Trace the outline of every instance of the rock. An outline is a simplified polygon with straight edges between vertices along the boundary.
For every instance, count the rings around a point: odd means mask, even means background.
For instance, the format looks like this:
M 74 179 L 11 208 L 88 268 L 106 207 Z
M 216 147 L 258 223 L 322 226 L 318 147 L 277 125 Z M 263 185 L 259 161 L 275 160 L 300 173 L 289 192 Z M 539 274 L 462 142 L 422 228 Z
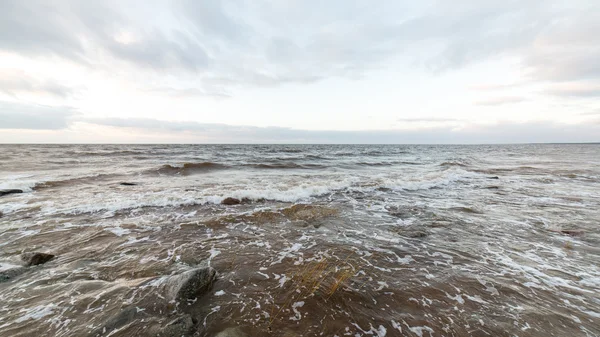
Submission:
M 567 229 L 565 230 L 551 230 L 551 231 L 562 234 L 572 236 L 579 236 L 585 234 L 585 231 L 576 229 Z
M 172 276 L 167 279 L 164 284 L 165 292 L 165 296 L 168 301 L 182 301 L 191 300 L 205 294 L 210 288 L 216 277 L 216 271 L 210 267 L 196 269 L 190 270 L 177 275 Z
M 226 205 L 236 205 L 241 203 L 241 201 L 240 200 L 236 198 L 228 197 L 229 198 L 225 198 L 222 202 L 221 200 L 221 204 Z
M 55 257 L 55 255 L 37 252 L 27 252 L 29 253 L 24 253 L 21 255 L 21 259 L 25 262 L 27 266 L 31 266 L 43 264 Z
M 563 230 L 559 231 L 563 234 L 564 234 L 572 236 L 579 236 L 584 234 L 585 232 L 582 230 Z
M 4 213 L 0 211 L 0 218 L 3 217 L 4 214 L 2 214 Z
M 450 208 L 450 210 L 467 213 L 476 214 L 480 214 L 484 213 L 480 211 L 471 207 L 468 207 L 462 206 L 460 207 L 454 207 Z
M 119 185 L 124 186 L 136 186 L 137 184 L 138 183 L 126 182 L 120 182 Z
M 234 328 L 228 328 L 218 333 L 215 337 L 247 337 L 247 336 L 241 329 L 237 327 L 232 327 Z
M 492 176 L 490 177 L 486 177 L 489 179 L 501 179 L 497 176 Z
M 103 324 L 93 332 L 92 331 L 91 336 L 105 336 L 109 335 L 113 330 L 118 329 L 130 323 L 139 318 L 149 317 L 143 310 L 139 310 L 134 306 L 129 306 L 124 308 L 115 315 L 110 318 Z
M 27 271 L 27 268 L 21 266 L 11 265 L 0 264 L 0 283 L 8 281 L 20 275 L 26 271 Z
M 282 209 L 281 212 L 287 217 L 292 220 L 300 220 L 309 222 L 320 219 L 336 215 L 340 212 L 336 209 L 314 205 L 297 204 L 288 208 Z
M 189 336 L 191 333 L 194 326 L 194 322 L 190 315 L 185 315 L 178 318 L 168 323 L 163 329 L 162 327 L 161 331 L 156 335 L 162 337 L 174 337 Z
M 10 194 L 23 193 L 23 190 L 17 189 L 4 189 L 0 190 L 0 196 L 2 196 Z
M 428 233 L 424 231 L 416 230 L 414 231 L 410 231 L 403 234 L 406 236 L 412 238 L 423 238 L 428 236 Z

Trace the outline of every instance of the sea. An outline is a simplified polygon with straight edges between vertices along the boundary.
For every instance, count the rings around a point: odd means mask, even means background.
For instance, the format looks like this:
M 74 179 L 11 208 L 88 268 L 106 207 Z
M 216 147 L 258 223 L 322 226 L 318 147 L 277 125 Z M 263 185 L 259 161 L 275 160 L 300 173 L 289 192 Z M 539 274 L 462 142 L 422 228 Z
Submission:
M 23 192 L 0 196 L 0 272 L 19 271 L 0 280 L 0 336 L 353 336 L 559 336 L 600 336 L 600 144 L 528 144 L 524 145 L 0 145 L 0 190 L 17 189 Z M 211 268 L 217 276 L 205 289 L 182 300 L 174 300 L 163 293 L 164 284 L 171 278 L 199 268 Z M 22 253 L 45 252 L 55 257 L 43 264 L 23 268 Z

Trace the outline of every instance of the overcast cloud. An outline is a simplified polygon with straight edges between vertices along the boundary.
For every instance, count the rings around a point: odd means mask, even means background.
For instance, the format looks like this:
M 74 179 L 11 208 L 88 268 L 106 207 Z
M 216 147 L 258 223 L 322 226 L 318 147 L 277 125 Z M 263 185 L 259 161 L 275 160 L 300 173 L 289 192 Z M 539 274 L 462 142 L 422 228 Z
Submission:
M 198 142 L 197 134 L 208 133 L 215 139 L 243 141 L 343 142 L 351 134 L 366 142 L 445 142 L 566 141 L 600 141 L 594 113 L 600 106 L 600 3 L 594 0 L 506 1 L 373 1 L 193 1 L 77 1 L 8 0 L 0 2 L 0 105 L 0 142 L 20 142 L 19 130 L 72 130 L 86 141 L 85 131 L 93 142 L 94 127 L 118 129 L 131 128 L 141 132 L 161 133 L 161 140 Z

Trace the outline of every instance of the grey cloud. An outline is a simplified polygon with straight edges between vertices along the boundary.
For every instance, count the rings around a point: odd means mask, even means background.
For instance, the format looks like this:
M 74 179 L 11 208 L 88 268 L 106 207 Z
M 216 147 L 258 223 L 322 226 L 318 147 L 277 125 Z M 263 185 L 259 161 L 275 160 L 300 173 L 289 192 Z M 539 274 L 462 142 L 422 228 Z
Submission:
M 74 89 L 50 80 L 41 80 L 32 77 L 23 72 L 13 71 L 0 71 L 0 91 L 11 96 L 16 96 L 20 94 L 42 94 L 54 96 L 62 98 L 72 95 L 75 91 Z
M 42 55 L 48 53 L 57 54 L 66 58 L 80 60 L 84 50 L 80 39 L 71 31 L 73 22 L 61 12 L 66 8 L 57 8 L 56 3 L 32 0 L 31 1 L 7 0 L 0 3 L 0 49 L 4 50 L 15 51 L 19 53 L 34 55 Z
M 42 56 L 55 55 L 87 65 L 98 65 L 97 50 L 106 52 L 115 57 L 142 66 L 148 66 L 161 69 L 177 67 L 193 70 L 204 68 L 208 63 L 208 57 L 202 45 L 182 32 L 174 29 L 169 36 L 162 31 L 137 24 L 131 19 L 119 12 L 119 2 L 67 1 L 49 3 L 45 1 L 35 0 L 28 1 L 8 0 L 0 3 L 0 49 L 33 56 Z M 116 35 L 123 31 L 133 32 L 136 38 L 129 43 L 122 43 L 116 40 Z M 150 18 L 145 18 L 149 23 Z
M 70 125 L 72 118 L 76 116 L 76 112 L 72 109 L 67 107 L 53 107 L 38 105 L 34 105 L 6 102 L 0 102 L 0 129 L 22 129 L 45 130 L 54 130 L 65 129 Z
M 598 40 L 598 5 L 591 1 L 575 0 L 573 4 L 560 1 L 484 1 L 468 0 L 456 2 L 433 0 L 425 4 L 395 1 L 377 2 L 362 0 L 352 2 L 337 0 L 325 2 L 313 0 L 276 2 L 258 1 L 247 2 L 239 0 L 223 1 L 128 2 L 106 1 L 102 2 L 67 0 L 59 2 L 5 0 L 0 5 L 0 49 L 35 56 L 57 55 L 77 62 L 99 66 L 104 60 L 98 56 L 97 50 L 132 64 L 164 71 L 190 71 L 204 91 L 221 86 L 274 86 L 290 83 L 310 83 L 332 77 L 360 79 L 371 70 L 381 67 L 385 60 L 402 54 L 435 71 L 447 71 L 501 55 L 515 56 L 523 62 L 532 80 L 549 81 L 579 80 L 584 78 L 596 80 L 600 77 L 600 52 Z M 130 32 L 136 37 L 127 43 L 114 39 L 121 32 Z M 144 10 L 132 11 L 136 4 Z
M 240 43 L 241 38 L 250 33 L 251 27 L 233 18 L 222 5 L 226 2 L 218 1 L 207 1 L 185 0 L 174 2 L 180 6 L 176 9 L 181 11 L 182 17 L 186 18 L 191 25 L 195 28 L 195 33 L 204 36 L 209 36 L 214 35 Z M 229 10 L 236 11 L 235 7 Z M 233 1 L 228 3 L 235 4 Z
M 390 143 L 416 144 L 449 143 L 529 143 L 558 142 L 600 142 L 600 124 L 575 124 L 571 125 L 548 122 L 508 123 L 498 123 L 491 125 L 479 125 L 473 124 L 461 129 L 447 126 L 423 129 L 399 130 L 345 131 L 324 131 L 304 130 L 276 127 L 235 126 L 222 124 L 211 124 L 192 122 L 174 122 L 149 119 L 105 119 L 85 120 L 89 123 L 119 127 L 136 128 L 154 132 L 169 132 L 181 136 L 184 131 L 188 142 L 232 143 Z
M 470 86 L 469 89 L 479 91 L 495 91 L 499 90 L 512 89 L 521 86 L 522 84 L 515 83 L 511 83 L 509 84 L 481 84 Z
M 475 104 L 481 106 L 498 106 L 502 105 L 519 103 L 528 100 L 524 97 L 514 96 L 503 96 L 501 97 L 496 97 L 476 102 Z
M 209 60 L 208 56 L 203 48 L 198 44 L 183 34 L 179 34 L 178 40 L 168 40 L 160 31 L 157 31 L 144 37 L 140 40 L 125 44 L 106 38 L 105 45 L 112 54 L 122 59 L 133 62 L 138 65 L 161 69 L 172 67 L 182 67 L 189 70 L 196 70 L 207 67 Z
M 462 120 L 450 118 L 400 118 L 396 121 L 401 122 L 413 123 L 424 122 L 459 122 Z
M 551 87 L 545 90 L 544 89 L 544 93 L 551 95 L 563 97 L 570 97 L 593 98 L 600 97 L 600 84 L 598 85 L 568 85 Z
M 579 4 L 577 11 L 557 21 L 537 37 L 534 45 L 527 51 L 524 62 L 530 69 L 529 75 L 531 78 L 558 82 L 565 81 L 573 81 L 591 79 L 600 79 L 600 37 L 597 33 L 600 29 L 600 4 L 594 2 L 584 3 Z
M 231 94 L 224 90 L 212 89 L 214 90 L 209 90 L 198 88 L 184 88 L 162 87 L 156 87 L 145 91 L 154 94 L 165 95 L 177 98 L 209 97 L 221 99 L 222 98 L 230 98 Z

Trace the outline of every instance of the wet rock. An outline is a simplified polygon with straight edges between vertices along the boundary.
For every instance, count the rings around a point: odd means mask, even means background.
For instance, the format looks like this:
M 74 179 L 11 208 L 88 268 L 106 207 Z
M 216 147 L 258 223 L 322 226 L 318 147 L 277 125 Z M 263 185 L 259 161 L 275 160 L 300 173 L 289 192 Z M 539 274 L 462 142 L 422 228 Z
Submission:
M 433 213 L 429 212 L 426 208 L 415 206 L 389 206 L 385 208 L 391 216 L 397 217 L 402 219 L 406 219 L 418 216 L 422 218 L 428 217 L 432 217 Z
M 412 238 L 423 238 L 428 236 L 430 234 L 424 231 L 416 230 L 414 231 L 410 231 L 403 234 L 406 236 Z
M 258 211 L 242 218 L 242 221 L 252 222 L 257 224 L 272 223 L 283 220 L 283 216 L 280 212 L 266 211 Z
M 241 203 L 240 199 L 229 197 L 221 201 L 221 204 L 226 205 L 236 205 Z
M 339 210 L 322 206 L 314 205 L 297 204 L 293 206 L 275 211 L 263 210 L 255 212 L 251 214 L 237 215 L 228 215 L 211 219 L 203 223 L 210 228 L 219 228 L 231 224 L 242 222 L 248 222 L 258 224 L 274 223 L 288 219 L 294 222 L 300 223 L 305 222 L 305 225 L 312 224 L 316 221 L 339 214 Z
M 484 213 L 476 209 L 470 207 L 466 207 L 462 206 L 464 207 L 454 207 L 450 208 L 450 210 L 467 213 L 476 214 L 480 214 Z
M 0 190 L 0 196 L 2 196 L 10 194 L 23 193 L 23 190 L 17 189 L 4 189 Z
M 339 214 L 339 210 L 326 207 L 313 205 L 298 204 L 284 209 L 280 211 L 291 220 L 297 221 L 300 220 L 308 222 L 327 217 Z
M 21 255 L 21 259 L 25 262 L 27 266 L 31 266 L 43 264 L 49 261 L 53 258 L 55 257 L 55 255 L 38 252 L 27 252 L 29 253 L 24 253 Z
M 0 264 L 0 283 L 8 281 L 22 274 L 26 271 L 27 271 L 27 268 L 21 266 L 11 265 L 6 265 Z
M 168 301 L 184 301 L 193 299 L 202 296 L 209 290 L 216 278 L 216 271 L 210 267 L 205 267 L 191 270 L 169 277 L 164 284 L 165 296 Z
M 142 310 L 140 310 L 134 306 L 129 306 L 124 308 L 116 314 L 110 318 L 103 324 L 93 332 L 92 332 L 91 336 L 104 336 L 109 335 L 113 330 L 118 329 L 128 324 L 129 324 L 137 319 L 142 318 L 150 316 Z
M 566 235 L 575 236 L 579 236 L 584 234 L 586 232 L 582 230 L 562 230 L 561 233 Z
M 193 331 L 194 326 L 194 322 L 190 315 L 184 315 L 184 316 L 177 318 L 166 325 L 161 331 L 157 333 L 157 336 L 162 337 L 174 337 L 189 336 Z
M 215 337 L 247 337 L 247 333 L 246 335 L 241 329 L 237 327 L 232 327 L 234 328 L 228 328 L 218 333 Z
M 491 177 L 486 177 L 489 179 L 501 179 L 497 176 L 489 176 Z
M 137 184 L 138 183 L 126 182 L 123 182 L 119 183 L 119 185 L 124 186 L 136 186 Z
M 574 229 L 564 229 L 562 230 L 551 230 L 551 231 L 562 234 L 572 236 L 580 236 L 584 234 L 585 234 L 585 232 L 584 230 Z
M 378 186 L 377 191 L 385 192 L 389 192 L 393 190 L 391 188 L 383 187 L 379 187 Z
M 0 218 L 3 217 L 4 214 L 2 214 L 4 213 L 0 211 Z

